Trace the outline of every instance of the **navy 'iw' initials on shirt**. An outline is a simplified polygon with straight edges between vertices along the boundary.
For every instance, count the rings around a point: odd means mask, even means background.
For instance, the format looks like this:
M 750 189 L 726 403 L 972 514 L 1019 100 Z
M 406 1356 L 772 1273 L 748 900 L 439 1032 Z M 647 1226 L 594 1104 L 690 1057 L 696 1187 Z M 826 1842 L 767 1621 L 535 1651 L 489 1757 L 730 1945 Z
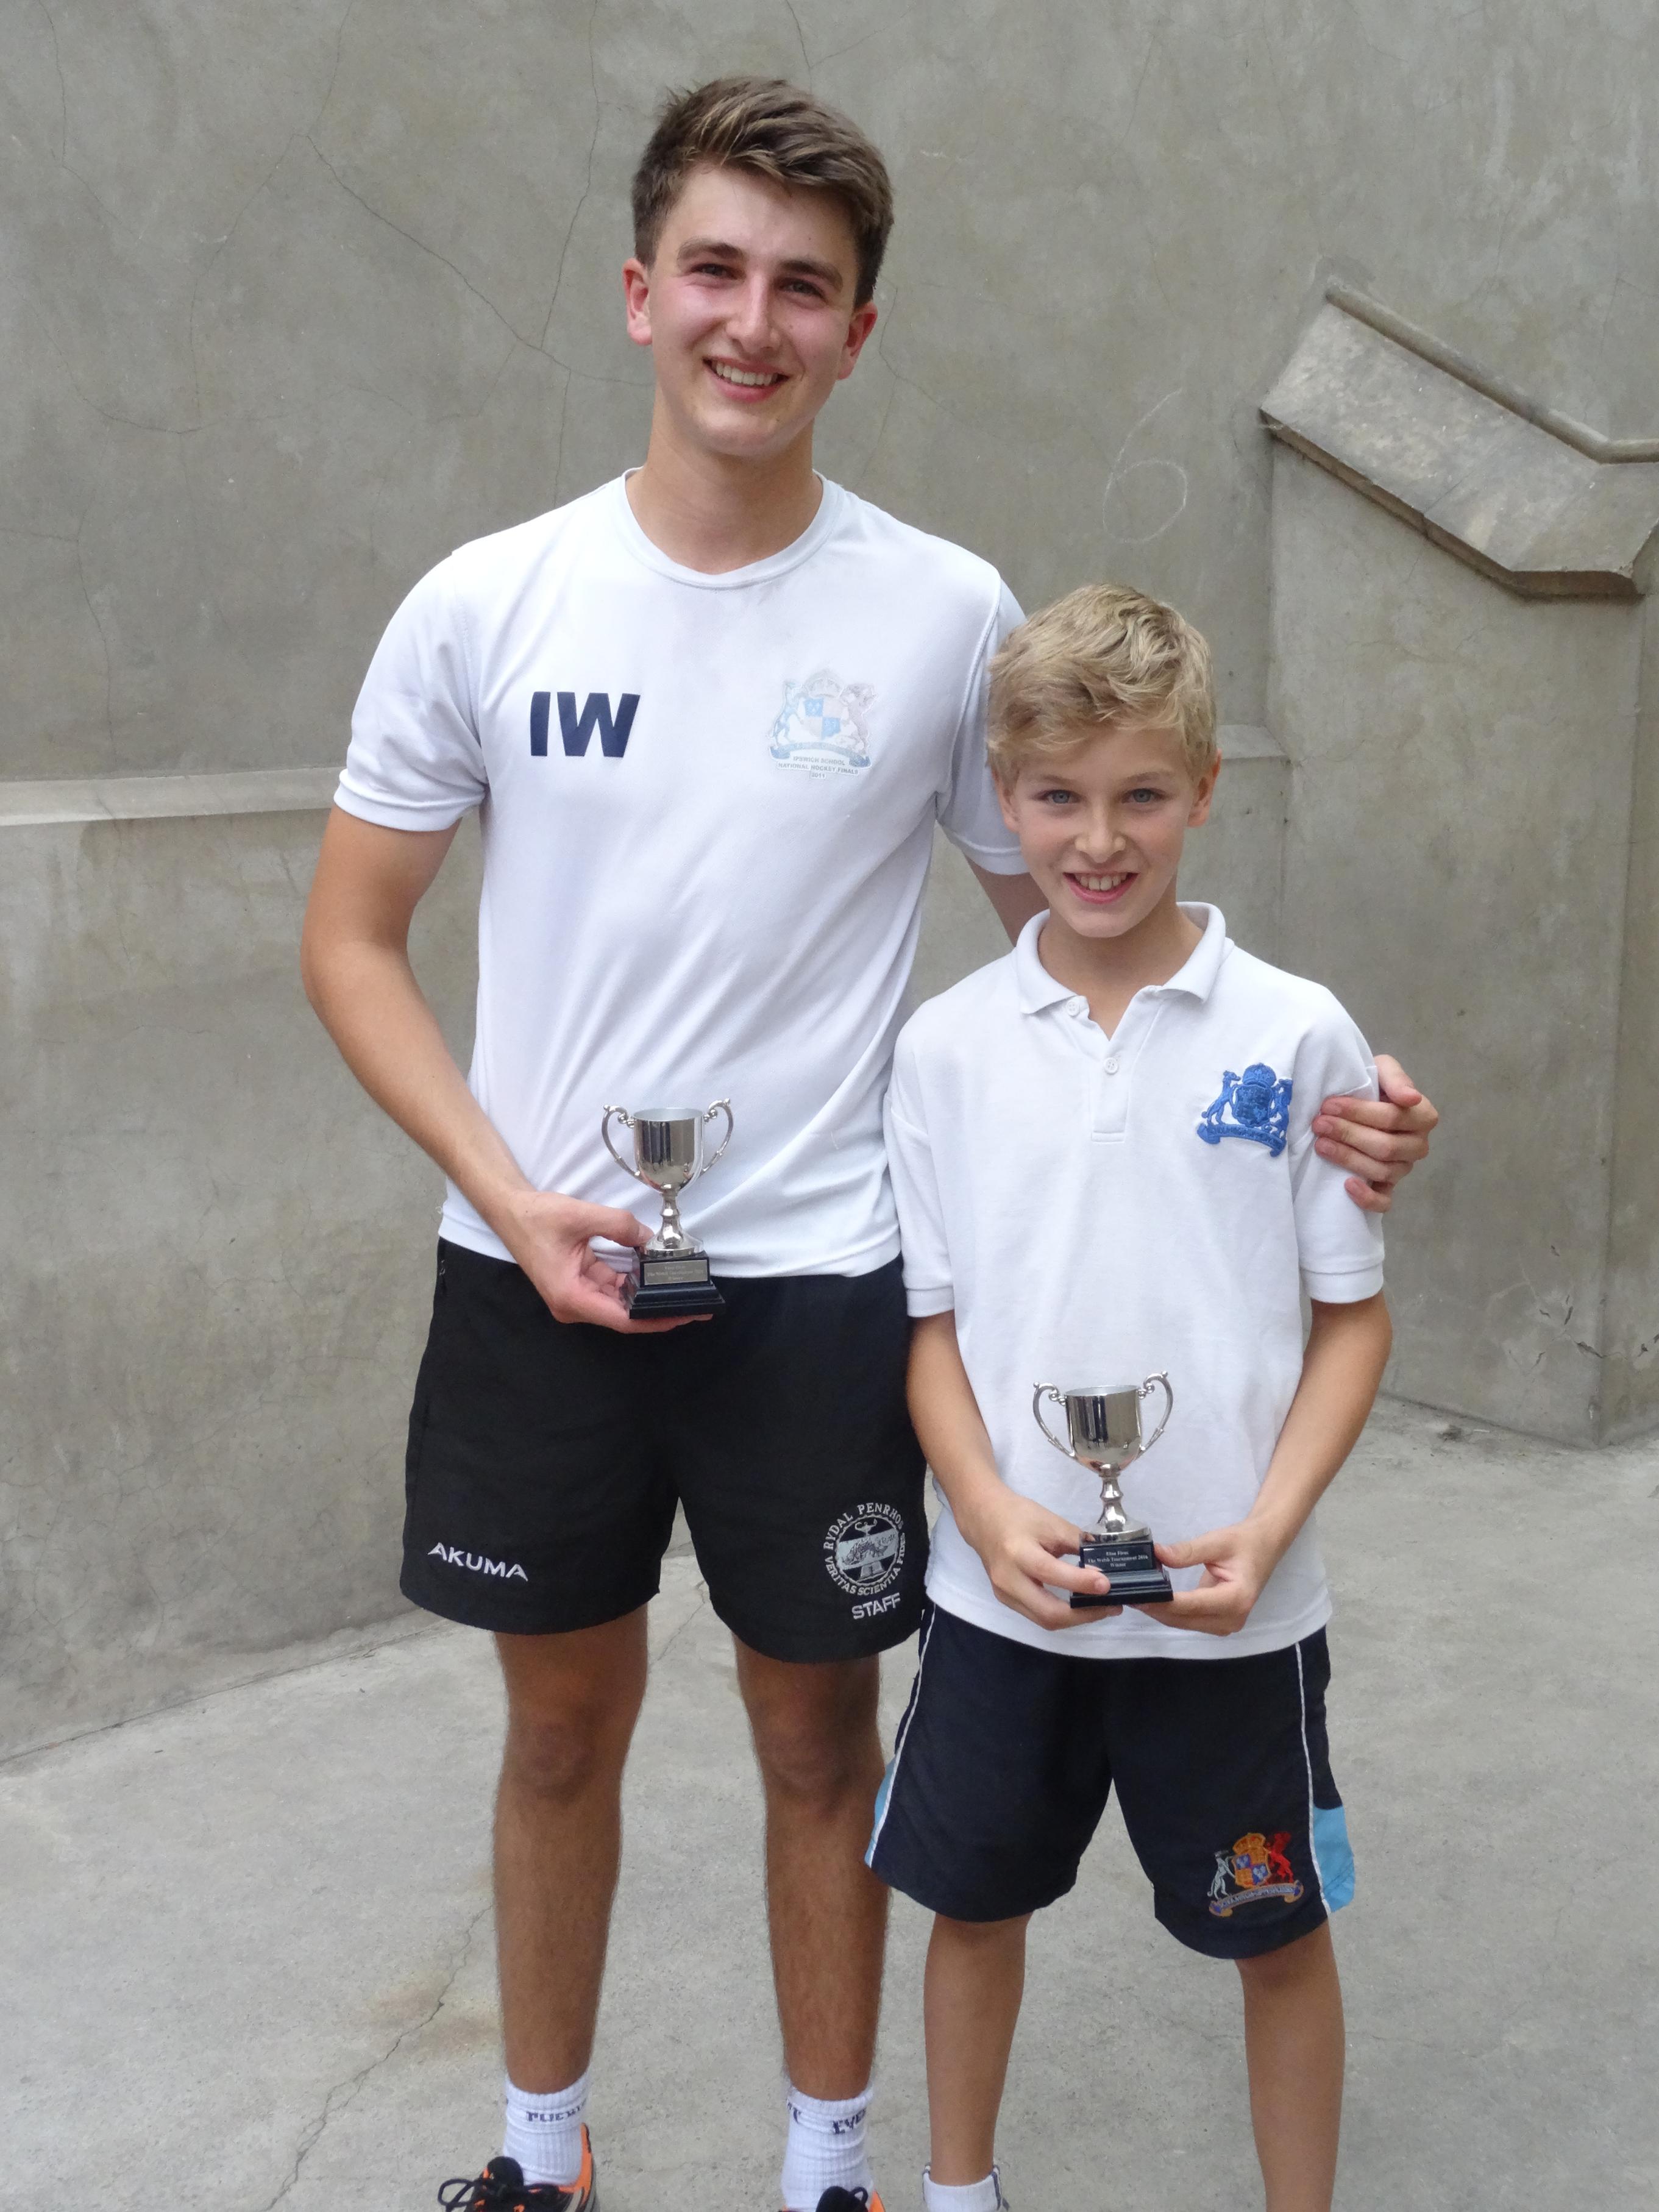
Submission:
M 567 756 L 585 757 L 593 732 L 598 729 L 604 757 L 619 759 L 625 755 L 640 695 L 623 693 L 613 717 L 609 694 L 588 694 L 579 713 L 574 693 L 562 691 L 556 695 L 563 751 Z M 532 757 L 547 756 L 550 693 L 538 690 L 532 696 L 530 723 L 530 748 Z

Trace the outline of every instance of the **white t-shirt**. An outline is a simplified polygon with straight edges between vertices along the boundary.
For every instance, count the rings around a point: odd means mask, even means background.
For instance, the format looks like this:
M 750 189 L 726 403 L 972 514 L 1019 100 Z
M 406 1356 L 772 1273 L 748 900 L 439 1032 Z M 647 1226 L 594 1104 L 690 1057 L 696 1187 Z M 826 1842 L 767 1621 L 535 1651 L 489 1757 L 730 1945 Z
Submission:
M 817 517 L 796 542 L 768 560 L 720 575 L 678 566 L 645 537 L 619 478 L 549 514 L 459 549 L 416 586 L 387 628 L 359 696 L 337 804 L 369 823 L 434 831 L 481 806 L 483 853 L 473 1091 L 532 1183 L 659 1218 L 659 1200 L 614 1165 L 600 1143 L 601 1109 L 732 1103 L 735 1135 L 726 1156 L 684 1199 L 686 1225 L 708 1249 L 717 1277 L 871 1271 L 899 1250 L 882 1146 L 881 1102 L 914 952 L 934 820 L 972 860 L 997 873 L 1022 872 L 1017 845 L 1000 820 L 984 757 L 986 664 L 1020 612 L 989 565 L 825 482 Z M 476 1251 L 507 1257 L 501 1243 L 452 1184 L 442 1233 Z
M 1332 1304 L 1364 1300 L 1382 1287 L 1381 1224 L 1346 1197 L 1344 1173 L 1316 1153 L 1310 1121 L 1326 1095 L 1376 1096 L 1376 1073 L 1366 1042 L 1328 989 L 1279 970 L 1231 945 L 1218 909 L 1185 906 L 1204 938 L 1170 982 L 1137 994 L 1109 1039 L 1038 958 L 1039 915 L 1009 955 L 921 1007 L 900 1035 L 886 1115 L 909 1311 L 918 1316 L 953 1310 L 963 1358 L 1004 1481 L 1088 1529 L 1099 1516 L 1099 1480 L 1047 1443 L 1031 1416 L 1032 1389 L 1129 1385 L 1167 1370 L 1175 1401 L 1166 1432 L 1121 1478 L 1127 1508 L 1164 1542 L 1185 1540 L 1243 1519 L 1256 1498 L 1301 1374 L 1301 1292 Z M 1077 1655 L 1218 1659 L 1284 1647 L 1314 1632 L 1330 1612 L 1312 1519 L 1287 1551 L 1240 1633 L 1224 1639 L 1169 1627 L 1133 1612 L 1050 1632 L 1003 1605 L 945 1504 L 927 1582 L 942 1608 L 1018 1641 Z M 1198 1568 L 1171 1572 L 1177 1589 L 1201 1580 Z M 1146 1400 L 1149 1429 L 1164 1405 L 1156 1390 Z M 1064 1412 L 1048 1401 L 1044 1414 L 1065 1435 Z

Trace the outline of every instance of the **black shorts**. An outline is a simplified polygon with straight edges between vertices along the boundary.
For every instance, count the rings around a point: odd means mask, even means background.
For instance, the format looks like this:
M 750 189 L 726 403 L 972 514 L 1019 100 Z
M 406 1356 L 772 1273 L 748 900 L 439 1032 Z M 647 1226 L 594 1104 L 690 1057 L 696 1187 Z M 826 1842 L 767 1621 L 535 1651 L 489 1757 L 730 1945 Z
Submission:
M 546 1633 L 596 1626 L 630 1613 L 654 1595 L 679 1500 L 715 1613 L 746 1644 L 768 1657 L 817 1662 L 870 1655 L 904 1641 L 920 1620 L 927 1547 L 921 1458 L 903 1395 L 908 1328 L 898 1261 L 863 1275 L 722 1279 L 725 1308 L 708 1321 L 647 1336 L 556 1322 L 517 1265 L 441 1243 L 431 1328 L 410 1419 L 403 1592 L 417 1605 L 451 1620 L 501 1632 Z
M 1157 1918 L 1188 1948 L 1213 1956 L 1242 1959 L 1274 1950 L 1310 1932 L 1352 1897 L 1354 1876 L 1344 1812 L 1331 1775 L 1323 1701 L 1330 1668 L 1323 1630 L 1286 1649 L 1229 1659 L 1091 1658 L 1036 1649 L 930 1607 L 924 1625 L 915 1682 L 879 1798 L 867 1863 L 882 1880 L 932 1910 L 969 1923 L 1016 1918 L 1069 1892 L 1115 1783 L 1132 1845 L 1153 1887 Z

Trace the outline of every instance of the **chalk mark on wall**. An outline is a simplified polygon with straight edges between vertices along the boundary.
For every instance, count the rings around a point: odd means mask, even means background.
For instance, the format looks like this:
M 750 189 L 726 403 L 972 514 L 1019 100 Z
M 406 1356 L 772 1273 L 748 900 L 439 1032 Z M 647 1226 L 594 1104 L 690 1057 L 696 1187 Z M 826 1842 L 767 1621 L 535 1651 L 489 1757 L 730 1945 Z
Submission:
M 1108 543 L 1133 546 L 1146 545 L 1164 535 L 1179 520 L 1188 501 L 1188 473 L 1178 462 L 1158 456 L 1125 462 L 1125 457 L 1135 439 L 1162 410 L 1181 396 L 1183 387 L 1177 387 L 1156 403 L 1133 426 L 1121 442 L 1109 470 L 1103 494 L 1102 510 L 1103 528 Z M 1110 521 L 1113 497 L 1132 477 L 1144 471 L 1163 471 L 1174 480 L 1175 502 L 1170 513 L 1152 530 L 1134 533 L 1115 532 Z

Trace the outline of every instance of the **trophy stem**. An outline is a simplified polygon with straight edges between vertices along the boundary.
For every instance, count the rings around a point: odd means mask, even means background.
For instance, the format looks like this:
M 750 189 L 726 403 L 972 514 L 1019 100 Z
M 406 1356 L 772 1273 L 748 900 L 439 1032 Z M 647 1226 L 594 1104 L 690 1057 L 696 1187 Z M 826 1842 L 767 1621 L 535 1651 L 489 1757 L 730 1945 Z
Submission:
M 678 1205 L 678 1192 L 665 1189 L 662 1193 L 663 1208 L 661 1223 L 654 1243 L 659 1249 L 678 1250 L 688 1248 L 691 1243 L 684 1228 Z
M 1097 1533 L 1115 1538 L 1145 1536 L 1150 1533 L 1144 1525 L 1130 1520 L 1121 1497 L 1119 1479 L 1120 1470 L 1097 1468 L 1096 1471 L 1101 1482 L 1102 1506 Z

